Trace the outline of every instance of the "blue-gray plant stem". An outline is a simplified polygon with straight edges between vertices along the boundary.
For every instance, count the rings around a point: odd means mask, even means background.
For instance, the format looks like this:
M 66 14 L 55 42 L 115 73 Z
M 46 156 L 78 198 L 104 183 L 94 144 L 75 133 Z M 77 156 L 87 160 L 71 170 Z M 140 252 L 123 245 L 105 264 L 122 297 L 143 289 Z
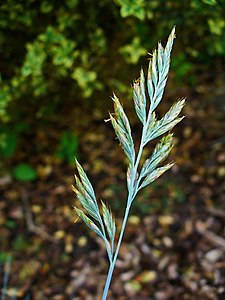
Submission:
M 131 206 L 133 200 L 136 195 L 138 187 L 136 186 L 134 187 L 138 166 L 140 161 L 143 150 L 144 144 L 144 139 L 148 125 L 151 115 L 151 109 L 149 112 L 147 121 L 143 128 L 141 140 L 138 155 L 135 164 L 134 169 L 133 167 L 131 178 L 129 191 L 126 208 L 120 233 L 119 238 L 116 249 L 113 259 L 112 263 L 110 263 L 110 267 L 109 268 L 107 277 L 103 293 L 102 300 L 106 300 L 107 298 L 108 292 L 112 277 L 116 262 L 121 244 L 125 229 L 130 210 Z
M 134 187 L 134 185 L 140 160 L 141 158 L 144 146 L 144 140 L 149 123 L 151 118 L 152 112 L 152 108 L 151 105 L 148 114 L 147 120 L 143 127 L 140 145 L 137 157 L 134 168 L 133 167 L 131 178 L 129 191 L 126 208 L 120 233 L 119 238 L 114 256 L 109 268 L 103 293 L 102 300 L 106 300 L 107 298 L 108 292 L 110 285 L 113 273 L 117 259 L 122 240 L 124 233 L 131 206 L 132 202 L 134 199 L 138 191 L 138 181 Z
M 9 278 L 10 269 L 11 257 L 8 257 L 8 258 L 5 265 L 5 271 L 3 281 L 3 286 L 2 291 L 1 300 L 5 300 L 6 296 L 6 294 Z
M 102 233 L 105 239 L 105 243 L 108 256 L 110 263 L 111 265 L 112 261 L 112 259 L 113 247 L 110 253 L 110 249 L 108 247 L 106 241 L 107 243 L 107 240 L 105 230 L 104 225 L 101 219 L 101 217 L 99 214 L 99 221 L 102 231 Z
M 103 293 L 102 300 L 106 300 L 109 288 L 111 282 L 112 276 L 114 269 L 117 258 L 119 251 L 123 236 L 127 220 L 129 214 L 130 206 L 127 206 L 125 213 L 119 238 L 116 249 L 112 263 L 110 265 L 107 277 L 106 282 Z

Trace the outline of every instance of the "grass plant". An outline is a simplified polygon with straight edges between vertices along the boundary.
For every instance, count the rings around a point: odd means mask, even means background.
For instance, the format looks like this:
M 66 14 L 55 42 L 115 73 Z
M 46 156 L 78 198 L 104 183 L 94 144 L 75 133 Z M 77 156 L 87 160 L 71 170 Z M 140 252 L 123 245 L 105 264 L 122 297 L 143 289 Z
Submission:
M 133 85 L 133 94 L 135 111 L 142 125 L 142 130 L 140 143 L 137 151 L 135 151 L 134 142 L 132 136 L 132 132 L 129 121 L 117 96 L 113 94 L 114 109 L 114 113 L 110 114 L 110 120 L 122 148 L 126 156 L 128 164 L 127 173 L 127 186 L 128 192 L 126 206 L 122 225 L 117 243 L 115 245 L 116 224 L 115 220 L 110 209 L 105 203 L 101 201 L 101 210 L 97 201 L 94 190 L 84 170 L 76 159 L 76 165 L 79 176 L 75 176 L 75 186 L 73 189 L 82 206 L 87 212 L 75 207 L 75 209 L 78 215 L 86 224 L 91 230 L 101 237 L 105 244 L 109 262 L 109 268 L 102 297 L 102 300 L 107 299 L 109 288 L 125 229 L 131 206 L 139 191 L 154 181 L 174 165 L 173 161 L 164 165 L 160 165 L 168 156 L 174 144 L 174 138 L 171 132 L 174 126 L 184 118 L 179 115 L 185 103 L 184 99 L 180 100 L 174 104 L 162 118 L 158 118 L 155 111 L 162 99 L 169 72 L 171 51 L 175 37 L 175 28 L 173 28 L 164 49 L 159 41 L 157 49 L 154 50 L 149 63 L 147 78 L 146 79 L 142 69 L 140 73 L 140 77 Z M 144 147 L 151 141 L 159 137 L 162 137 L 156 145 L 151 155 L 142 165 L 140 164 Z

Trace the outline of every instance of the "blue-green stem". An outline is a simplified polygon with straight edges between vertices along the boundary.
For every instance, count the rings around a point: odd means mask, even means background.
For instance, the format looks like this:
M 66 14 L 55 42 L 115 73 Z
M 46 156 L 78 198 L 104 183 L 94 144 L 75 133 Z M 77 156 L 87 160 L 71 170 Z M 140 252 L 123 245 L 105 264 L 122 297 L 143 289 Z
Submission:
M 120 233 L 119 238 L 114 256 L 109 268 L 103 293 L 102 300 L 106 300 L 107 298 L 108 293 L 113 273 L 117 259 L 119 251 L 123 237 L 126 225 L 130 210 L 132 202 L 134 199 L 138 191 L 138 186 L 139 181 L 138 181 L 135 186 L 135 181 L 139 164 L 142 154 L 144 146 L 144 140 L 150 119 L 151 117 L 152 110 L 151 106 L 148 115 L 147 122 L 144 124 L 142 134 L 140 145 L 136 161 L 134 166 L 132 172 L 127 203 L 122 225 Z
M 5 269 L 3 281 L 3 285 L 1 297 L 1 300 L 5 300 L 6 298 L 6 293 L 9 279 L 10 267 L 11 262 L 11 258 L 10 255 L 7 259 L 5 266 Z
M 127 220 L 129 214 L 130 206 L 127 206 L 125 213 L 119 238 L 116 249 L 112 263 L 110 265 L 107 277 L 106 282 L 103 293 L 102 300 L 106 300 L 109 288 L 111 282 L 112 276 L 114 269 L 117 258 L 119 251 L 123 236 Z
M 137 170 L 141 157 L 143 149 L 143 141 L 146 129 L 145 125 L 143 128 L 143 132 L 142 136 L 139 150 L 135 165 L 132 171 L 129 193 L 127 201 L 127 204 L 124 216 L 119 238 L 116 249 L 113 259 L 112 263 L 110 263 L 110 265 L 107 277 L 106 282 L 103 293 L 102 300 L 106 300 L 113 273 L 118 255 L 121 244 L 125 229 L 130 210 L 132 202 L 134 198 L 134 191 L 136 188 L 133 190 L 134 189 L 132 189 L 134 185 L 137 172 Z
M 102 231 L 103 237 L 104 235 L 104 240 L 106 247 L 107 252 L 110 263 L 111 265 L 112 261 L 113 249 L 113 247 L 110 252 L 110 249 L 107 244 L 108 241 L 107 240 L 106 234 L 103 222 L 102 221 L 100 214 L 99 215 L 99 221 Z

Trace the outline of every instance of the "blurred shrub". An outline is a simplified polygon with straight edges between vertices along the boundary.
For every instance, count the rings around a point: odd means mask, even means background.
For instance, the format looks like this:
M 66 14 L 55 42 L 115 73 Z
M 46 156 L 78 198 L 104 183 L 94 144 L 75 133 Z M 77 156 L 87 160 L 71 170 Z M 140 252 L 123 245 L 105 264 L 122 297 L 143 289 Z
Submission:
M 48 119 L 50 115 L 54 114 L 60 117 L 62 109 L 70 105 L 75 105 L 74 101 L 81 103 L 83 98 L 91 98 L 99 102 L 105 100 L 105 95 L 99 97 L 99 92 L 107 91 L 107 99 L 112 90 L 116 89 L 125 94 L 127 90 L 125 86 L 129 86 L 129 71 L 135 72 L 138 60 L 146 58 L 147 50 L 152 48 L 156 40 L 163 36 L 176 24 L 179 38 L 176 44 L 175 53 L 173 62 L 176 69 L 177 82 L 196 83 L 197 77 L 203 72 L 208 72 L 213 76 L 220 68 L 220 63 L 225 54 L 225 6 L 223 0 L 192 0 L 188 1 L 164 0 L 113 0 L 103 0 L 95 1 L 87 0 L 41 1 L 29 0 L 25 1 L 7 0 L 0 4 L 0 53 L 1 57 L 0 66 L 1 73 L 0 88 L 0 118 L 2 122 L 17 123 L 22 120 L 28 123 Z M 6 132 L 0 132 L 0 151 L 13 155 L 19 134 L 14 133 L 10 146 Z M 31 131 L 35 126 L 29 126 Z M 93 95 L 97 90 L 98 94 Z

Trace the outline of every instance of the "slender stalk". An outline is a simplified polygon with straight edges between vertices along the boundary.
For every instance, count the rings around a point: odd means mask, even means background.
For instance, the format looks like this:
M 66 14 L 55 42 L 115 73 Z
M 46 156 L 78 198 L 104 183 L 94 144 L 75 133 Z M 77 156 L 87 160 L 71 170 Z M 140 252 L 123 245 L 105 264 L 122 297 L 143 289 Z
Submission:
M 10 268 L 11 259 L 9 256 L 8 258 L 5 265 L 5 271 L 3 280 L 3 284 L 2 291 L 1 300 L 5 300 L 6 298 L 6 293 L 8 285 L 9 278 Z
M 124 217 L 121 230 L 118 242 L 114 256 L 112 263 L 110 265 L 106 281 L 103 293 L 102 300 L 106 300 L 107 298 L 108 292 L 112 277 L 115 266 L 115 265 L 119 251 L 123 236 L 130 209 L 130 206 L 127 206 Z
M 143 127 L 141 140 L 139 150 L 135 164 L 135 165 L 132 172 L 130 185 L 126 208 L 120 233 L 119 238 L 116 249 L 113 259 L 112 263 L 110 263 L 110 266 L 108 272 L 104 289 L 103 293 L 102 300 L 106 300 L 107 298 L 108 292 L 112 278 L 113 273 L 118 255 L 120 248 L 125 229 L 130 210 L 132 202 L 136 194 L 137 188 L 136 186 L 133 190 L 138 167 L 141 157 L 143 150 L 144 145 L 143 142 L 146 131 L 149 121 L 149 115 L 148 118 L 147 122 L 144 127 Z
M 105 239 L 106 248 L 108 256 L 110 263 L 111 265 L 112 261 L 113 247 L 110 252 L 110 250 L 107 246 L 107 239 L 105 230 L 104 225 L 101 219 L 100 214 L 99 217 L 99 221 L 102 231 L 103 235 Z

